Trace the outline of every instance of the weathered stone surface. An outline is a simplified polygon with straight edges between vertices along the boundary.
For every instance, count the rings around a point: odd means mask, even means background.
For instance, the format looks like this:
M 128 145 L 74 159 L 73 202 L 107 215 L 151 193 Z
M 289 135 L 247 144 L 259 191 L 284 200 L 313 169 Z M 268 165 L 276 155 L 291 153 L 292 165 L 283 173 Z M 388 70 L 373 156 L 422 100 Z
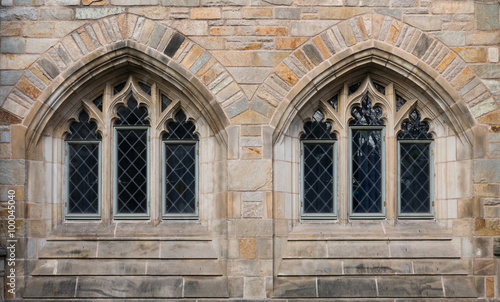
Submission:
M 184 297 L 201 297 L 205 298 L 218 297 L 228 297 L 228 293 L 227 278 L 198 278 L 190 277 L 185 279 L 184 284 Z
M 404 16 L 403 21 L 413 26 L 425 31 L 432 31 L 441 30 L 442 21 L 440 16 L 425 16 L 407 15 L 409 16 Z
M 190 10 L 191 18 L 194 19 L 220 19 L 221 17 L 221 9 L 217 8 L 193 8 Z
M 313 297 L 317 296 L 316 282 L 316 278 L 277 278 L 274 285 L 274 293 L 276 297 L 287 297 L 294 298 Z
M 99 258 L 116 258 L 114 257 L 123 258 L 159 258 L 159 242 L 157 241 L 99 241 L 97 256 Z
M 226 69 L 233 77 L 237 83 L 246 84 L 258 84 L 262 83 L 267 76 L 272 72 L 273 68 L 259 67 L 255 68 L 251 67 L 231 67 Z
M 159 1 L 157 0 L 137 0 L 133 1 L 125 0 L 108 0 L 110 1 L 112 5 L 121 5 L 125 6 L 130 5 L 157 5 Z
M 472 277 L 465 277 L 457 276 L 455 277 L 444 277 L 443 280 L 444 288 L 447 297 L 476 297 L 475 287 Z
M 423 258 L 452 258 L 460 256 L 460 251 L 454 242 L 446 241 L 410 241 L 406 242 L 402 241 L 394 241 L 389 244 L 391 251 L 391 257 L 400 258 L 412 257 Z
M 325 241 L 289 241 L 286 246 L 283 258 L 326 258 L 328 253 L 326 243 Z
M 377 280 L 379 297 L 443 297 L 444 295 L 441 277 L 407 276 L 409 277 L 378 277 Z
M 229 190 L 270 190 L 271 186 L 271 163 L 266 161 L 230 161 L 228 165 L 228 174 Z
M 76 16 L 75 14 L 76 19 L 97 19 L 112 15 L 114 15 L 122 13 L 125 11 L 125 8 L 116 7 L 114 8 L 76 8 Z
M 493 65 L 480 64 L 476 65 L 471 65 L 470 67 L 479 77 L 487 79 L 496 79 L 500 78 L 500 66 L 498 65 Z
M 244 298 L 253 299 L 265 298 L 266 297 L 265 288 L 265 280 L 264 278 L 256 277 L 248 277 L 250 278 L 245 278 L 244 285 L 244 289 L 243 296 Z
M 20 79 L 24 72 L 23 71 L 11 70 L 3 70 L 5 71 L 0 71 L 0 85 L 15 85 L 19 79 Z
M 4 21 L 23 20 L 37 20 L 38 18 L 38 12 L 36 8 L 2 8 L 4 9 L 0 9 L 0 20 Z
M 465 275 L 469 273 L 471 268 L 471 264 L 469 260 L 453 259 L 448 259 L 444 260 L 413 260 L 414 273 L 418 275 L 424 275 L 433 274 L 439 275 L 446 274 L 461 275 L 459 274 Z
M 467 14 L 474 13 L 474 3 L 472 2 L 452 1 L 437 1 L 432 3 L 432 13 L 435 14 Z
M 326 8 L 320 7 L 318 10 L 318 12 L 320 19 L 333 19 L 337 20 L 348 19 L 353 17 L 359 15 L 369 12 L 370 8 L 352 7 L 332 8 L 324 7 Z
M 466 44 L 466 37 L 465 33 L 461 33 L 459 32 L 455 33 L 445 32 L 439 32 L 434 34 L 434 36 L 440 40 L 445 44 L 448 46 L 462 46 Z
M 474 172 L 473 175 L 473 179 L 475 183 L 491 183 L 500 182 L 500 160 L 479 160 L 474 162 L 473 167 Z
M 96 258 L 97 245 L 97 241 L 49 241 L 43 246 L 39 252 L 39 257 L 42 258 Z
M 212 241 L 166 241 L 161 243 L 161 258 L 193 258 L 197 259 L 210 258 L 217 258 L 218 254 L 213 245 Z
M 473 33 L 466 35 L 466 44 L 469 45 L 498 45 L 500 42 L 500 32 L 475 32 L 477 33 Z
M 210 276 L 218 276 L 222 275 L 221 264 L 217 261 L 211 260 L 187 259 L 185 260 L 148 260 L 146 264 L 147 268 L 146 268 L 148 275 L 164 275 L 179 276 L 181 275 L 186 276 L 190 275 L 203 276 L 203 275 Z
M 289 20 L 300 19 L 300 15 L 301 11 L 300 8 L 291 8 L 279 7 L 277 8 L 276 8 L 274 13 L 276 19 L 285 19 Z
M 401 274 L 410 274 L 413 272 L 412 265 L 411 261 L 407 260 L 351 260 L 347 259 L 343 261 L 344 268 L 343 270 L 345 274 L 356 275 L 378 275 Z
M 342 264 L 341 260 L 321 259 L 284 259 L 281 263 L 278 272 L 278 276 L 325 276 L 342 275 Z
M 161 4 L 165 6 L 189 6 L 187 7 L 195 6 L 199 6 L 200 4 L 200 0 L 161 0 Z
M 367 257 L 372 258 L 385 258 L 389 257 L 389 246 L 388 242 L 384 241 L 327 241 L 328 251 L 328 258 L 363 258 Z
M 500 29 L 500 3 L 477 3 L 476 8 L 476 12 L 477 30 L 495 30 Z
M 9 185 L 24 185 L 25 181 L 25 160 L 0 160 L 0 175 L 3 175 L 0 178 L 0 184 Z
M 1 44 L 0 48 L 3 53 L 24 53 L 25 51 L 25 47 L 26 43 L 25 39 L 21 38 L 4 38 L 1 40 Z
M 320 298 L 333 297 L 373 297 L 377 295 L 376 281 L 374 277 L 361 278 L 345 277 L 339 277 L 337 278 L 318 278 L 318 295 Z
M 161 298 L 174 298 L 182 296 L 183 282 L 182 278 L 141 276 L 123 276 L 119 278 L 115 277 L 88 277 L 84 276 L 79 278 L 76 293 L 76 297 L 92 297 L 96 298 L 103 297 L 103 298 L 116 297 Z
M 457 52 L 460 57 L 466 62 L 477 63 L 486 62 L 487 54 L 486 48 L 482 47 L 460 47 L 462 48 L 454 47 L 456 48 L 451 48 L 456 52 Z
M 301 37 L 311 37 L 316 35 L 339 22 L 336 21 L 312 20 L 303 20 L 299 21 L 292 21 L 291 23 L 290 36 Z
M 76 277 L 53 277 L 49 278 L 39 277 L 34 277 L 29 280 L 24 293 L 23 297 L 34 298 L 42 298 L 73 297 L 75 292 L 76 282 Z
M 239 237 L 259 237 L 270 236 L 273 231 L 272 224 L 272 220 L 261 220 L 246 219 L 242 220 L 236 220 L 236 235 Z

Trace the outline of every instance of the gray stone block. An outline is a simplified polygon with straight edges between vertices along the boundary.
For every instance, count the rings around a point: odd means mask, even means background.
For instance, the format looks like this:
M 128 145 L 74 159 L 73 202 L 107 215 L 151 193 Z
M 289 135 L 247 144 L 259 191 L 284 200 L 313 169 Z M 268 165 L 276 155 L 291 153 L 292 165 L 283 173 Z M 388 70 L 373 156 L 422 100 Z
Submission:
M 51 61 L 47 59 L 44 58 L 40 60 L 39 59 L 38 63 L 42 68 L 51 78 L 55 78 L 60 72 L 55 64 Z
M 125 12 L 125 8 L 117 7 L 113 7 L 115 8 L 76 8 L 76 13 L 75 15 L 76 19 L 97 19 L 102 18 L 107 16 L 119 14 Z
M 15 0 L 16 7 L 17 6 L 39 6 L 44 5 L 44 0 Z
M 457 276 L 449 277 L 443 277 L 444 288 L 446 293 L 446 297 L 460 297 L 464 298 L 469 297 L 476 297 L 475 283 L 473 277 Z
M 116 275 L 120 276 L 129 275 L 144 275 L 146 271 L 146 262 L 137 259 L 131 260 L 124 259 L 116 260 L 77 260 L 73 259 L 69 260 L 58 260 L 56 275 Z
M 4 37 L 1 41 L 1 49 L 2 53 L 24 53 L 25 51 L 26 40 L 22 38 L 11 38 Z
M 204 276 L 202 275 L 211 276 L 221 276 L 222 274 L 221 264 L 217 261 L 213 260 L 200 260 L 151 260 L 147 261 L 147 271 L 149 275 L 160 275 L 183 276 L 193 275 Z
M 435 298 L 444 296 L 442 284 L 440 276 L 433 277 L 421 276 L 402 276 L 400 277 L 378 277 L 377 280 L 379 297 L 431 297 Z
M 477 3 L 476 8 L 476 14 L 477 30 L 496 30 L 500 29 L 500 3 Z
M 330 241 L 327 243 L 328 249 L 328 257 L 331 258 L 388 258 L 390 254 L 389 253 L 389 247 L 388 242 L 384 241 Z
M 25 185 L 25 160 L 0 160 L 0 175 L 3 177 L 0 177 L 0 184 L 9 185 Z
M 284 258 L 327 258 L 327 246 L 325 241 L 289 241 L 286 245 L 285 251 L 283 257 Z
M 376 8 L 374 9 L 375 13 L 376 13 L 393 17 L 400 20 L 402 19 L 402 13 L 401 9 L 382 8 Z
M 376 297 L 377 293 L 376 282 L 375 277 L 369 277 L 363 278 L 345 277 L 341 277 L 333 278 L 318 278 L 318 296 L 322 298 L 339 297 Z
M 351 260 L 347 259 L 343 260 L 344 264 L 344 273 L 348 275 L 373 275 L 396 274 L 412 274 L 412 265 L 411 261 L 407 260 Z
M 414 7 L 415 5 L 416 0 L 392 0 L 392 6 L 403 7 Z
M 457 32 L 439 32 L 434 34 L 434 36 L 440 40 L 445 44 L 448 46 L 461 46 L 465 45 L 465 33 Z
M 454 243 L 449 241 L 432 241 L 394 241 L 389 244 L 391 251 L 391 257 L 396 258 L 409 258 L 413 257 L 418 258 L 456 258 L 460 257 L 460 251 Z
M 0 85 L 15 85 L 21 77 L 23 75 L 24 71 L 12 70 L 3 70 L 5 71 L 0 71 Z
M 55 6 L 67 6 L 80 5 L 81 0 L 46 0 L 46 5 Z
M 316 278 L 276 278 L 274 284 L 274 296 L 282 298 L 286 297 L 289 298 L 295 298 L 316 297 Z
M 211 241 L 166 241 L 161 243 L 161 258 L 187 258 L 208 259 L 206 258 L 214 259 L 218 258 L 218 254 L 215 249 Z
M 465 275 L 469 273 L 471 269 L 471 263 L 469 260 L 455 259 L 441 259 L 439 260 L 413 260 L 414 273 L 420 275 L 437 274 L 441 275 L 444 274 Z
M 281 263 L 278 272 L 278 276 L 323 276 L 342 275 L 342 260 L 320 259 L 284 259 Z
M 491 159 L 489 160 L 478 160 L 473 163 L 473 179 L 475 183 L 493 183 L 500 182 L 500 160 L 495 160 Z
M 157 241 L 99 241 L 97 256 L 99 258 L 159 258 L 159 247 L 160 243 Z
M 221 297 L 229 297 L 228 291 L 227 280 L 228 279 L 220 277 L 218 278 L 204 278 L 200 277 L 196 278 L 192 277 L 187 277 L 189 278 L 185 278 L 184 285 L 184 297 L 199 297 L 206 298 Z
M 253 220 L 246 219 L 244 220 L 236 220 L 236 237 L 260 237 L 271 236 L 273 232 L 273 225 L 272 220 L 263 220 L 265 219 Z
M 119 278 L 115 277 L 86 277 L 79 277 L 76 293 L 76 297 L 82 297 L 109 298 L 116 297 L 129 298 L 133 297 L 138 298 L 176 298 L 182 296 L 183 284 L 183 278 L 142 276 L 123 276 Z
M 73 297 L 75 292 L 76 281 L 76 277 L 35 277 L 27 279 L 27 283 L 25 288 L 24 297 L 33 298 L 65 298 Z
M 487 64 L 480 64 L 478 65 L 471 65 L 470 68 L 480 77 L 484 79 L 496 79 L 500 78 L 500 65 L 496 64 L 489 65 Z
M 158 5 L 159 1 L 160 0 L 110 0 L 111 4 L 114 5 L 121 5 L 125 6 L 130 5 Z
M 314 65 L 319 65 L 323 60 L 323 59 L 319 51 L 315 46 L 311 44 L 308 44 L 303 46 L 303 49 L 308 58 L 309 58 Z
M 293 19 L 297 20 L 300 19 L 301 9 L 299 8 L 291 8 L 279 7 L 275 9 L 275 18 L 278 19 L 286 19 L 288 20 Z
M 200 0 L 161 0 L 161 5 L 166 6 L 186 6 L 190 7 L 195 6 L 199 6 L 200 4 Z
M 40 11 L 40 19 L 43 20 L 69 20 L 73 18 L 74 18 L 75 13 L 73 9 L 69 8 L 61 8 L 61 7 L 56 9 L 52 8 L 41 8 Z
M 96 254 L 97 246 L 97 241 L 49 241 L 45 245 L 39 252 L 39 257 L 42 258 L 95 258 Z
M 8 8 L 6 9 L 0 9 L 0 20 L 5 21 L 12 21 L 21 20 L 25 21 L 26 20 L 30 20 L 34 21 L 38 19 L 38 12 L 36 8 Z
M 12 88 L 12 86 L 4 86 L 0 87 L 0 107 L 3 103 L 5 99 L 9 94 Z

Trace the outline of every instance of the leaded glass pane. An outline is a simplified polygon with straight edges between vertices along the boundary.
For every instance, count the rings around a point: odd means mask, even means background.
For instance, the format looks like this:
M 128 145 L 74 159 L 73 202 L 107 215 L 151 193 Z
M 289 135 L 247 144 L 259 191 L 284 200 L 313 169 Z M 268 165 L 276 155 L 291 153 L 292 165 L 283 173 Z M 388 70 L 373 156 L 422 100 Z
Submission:
M 147 166 L 148 162 L 147 147 L 147 129 L 117 129 L 117 168 L 117 205 L 116 214 L 142 214 L 147 213 Z
M 332 125 L 329 123 L 323 121 L 324 115 L 318 110 L 313 114 L 312 121 L 304 123 L 304 132 L 301 137 L 301 139 L 322 139 L 335 140 L 336 138 L 335 133 L 331 133 L 332 129 Z
M 194 214 L 196 210 L 196 144 L 165 144 L 165 191 L 165 206 L 167 214 Z
M 191 122 L 186 121 L 186 116 L 182 110 L 175 115 L 176 122 L 172 122 L 167 125 L 167 133 L 164 134 L 163 137 L 164 140 L 181 139 L 191 139 L 195 140 L 199 137 L 194 133 L 196 126 Z
M 406 100 L 399 95 L 396 95 L 396 109 L 398 112 L 401 108 L 406 102 Z
M 382 130 L 360 129 L 352 129 L 352 213 L 382 213 L 382 146 Z
M 115 123 L 115 125 L 149 125 L 149 121 L 147 120 L 148 112 L 147 108 L 143 107 L 138 107 L 138 103 L 133 96 L 129 98 L 127 103 L 127 107 L 121 107 L 117 109 L 117 114 L 119 118 Z
M 163 94 L 161 95 L 162 101 L 162 111 L 164 111 L 172 102 L 168 97 Z
M 430 172 L 430 143 L 400 143 L 400 213 L 430 213 L 431 202 L 430 181 L 431 177 Z
M 324 144 L 316 143 L 303 143 L 303 214 L 333 213 L 334 187 L 334 170 L 333 143 Z
M 335 111 L 338 111 L 338 94 L 334 96 L 327 101 L 330 105 Z
M 350 111 L 354 119 L 350 121 L 349 125 L 383 125 L 383 122 L 381 120 L 382 114 L 382 110 L 379 106 L 373 107 L 372 102 L 369 97 L 365 97 L 361 103 L 361 107 L 355 107 Z
M 82 144 L 68 143 L 68 203 L 67 214 L 98 214 L 99 189 L 99 145 L 95 143 Z
M 151 95 L 151 86 L 148 85 L 142 82 L 138 82 L 138 83 L 140 87 L 146 94 Z
M 93 104 L 101 111 L 102 111 L 103 101 L 102 95 L 100 96 L 93 101 Z
M 382 94 L 386 95 L 385 94 L 385 88 L 384 86 L 377 83 L 373 83 L 374 86 L 376 90 Z
M 113 94 L 115 95 L 122 91 L 126 84 L 126 82 L 124 82 L 119 84 L 115 86 L 114 86 L 113 90 Z
M 97 124 L 94 122 L 89 122 L 89 115 L 84 111 L 82 111 L 79 116 L 79 122 L 74 122 L 70 124 L 69 129 L 71 133 L 67 135 L 66 140 L 101 140 L 101 135 L 97 131 Z
M 401 130 L 398 134 L 398 139 L 432 139 L 432 135 L 428 133 L 429 129 L 429 125 L 425 122 L 420 121 L 421 117 L 419 112 L 417 110 L 413 110 L 409 116 L 409 121 L 403 122 L 401 126 Z
M 354 84 L 348 87 L 348 95 L 350 95 L 356 92 L 361 85 L 361 82 Z

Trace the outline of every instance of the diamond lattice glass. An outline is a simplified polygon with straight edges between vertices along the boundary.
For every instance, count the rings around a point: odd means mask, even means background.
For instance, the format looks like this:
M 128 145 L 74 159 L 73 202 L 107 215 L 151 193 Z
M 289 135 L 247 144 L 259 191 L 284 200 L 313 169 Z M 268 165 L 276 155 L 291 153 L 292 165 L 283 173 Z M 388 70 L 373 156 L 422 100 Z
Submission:
M 183 111 L 179 111 L 175 116 L 175 122 L 172 122 L 167 125 L 167 131 L 162 138 L 165 140 L 173 140 L 171 139 L 177 140 L 190 139 L 195 140 L 199 137 L 194 133 L 196 126 L 191 122 L 186 121 L 186 116 Z
M 82 144 L 68 143 L 68 209 L 67 207 L 68 214 L 94 214 L 98 213 L 99 185 L 99 145 L 94 143 Z
M 430 213 L 430 208 L 430 143 L 400 143 L 400 199 L 401 213 Z
M 335 133 L 331 133 L 332 129 L 332 125 L 330 123 L 324 122 L 324 115 L 319 110 L 314 113 L 312 117 L 312 121 L 304 123 L 304 132 L 301 137 L 302 140 L 319 139 L 335 140 L 336 138 Z
M 192 143 L 188 144 L 165 144 L 165 180 L 166 214 L 191 214 L 195 213 L 196 207 L 196 145 Z
M 303 210 L 304 214 L 321 213 L 333 213 L 334 188 L 334 170 L 333 143 L 303 143 Z
M 363 130 L 352 129 L 352 213 L 382 213 L 382 130 Z

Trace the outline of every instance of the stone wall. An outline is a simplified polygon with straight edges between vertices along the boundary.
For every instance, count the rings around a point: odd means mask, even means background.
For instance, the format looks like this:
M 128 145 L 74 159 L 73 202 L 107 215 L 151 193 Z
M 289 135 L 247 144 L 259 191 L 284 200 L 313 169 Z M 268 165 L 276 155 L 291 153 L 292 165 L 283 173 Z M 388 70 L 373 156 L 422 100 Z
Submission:
M 163 299 L 265 300 L 374 298 L 381 301 L 400 301 L 406 299 L 444 298 L 455 302 L 500 299 L 500 267 L 493 253 L 494 241 L 500 238 L 500 5 L 498 1 L 350 0 L 140 0 L 2 0 L 0 11 L 0 192 L 2 217 L 7 217 L 8 190 L 16 191 L 17 295 L 5 295 L 15 300 L 34 301 L 57 299 Z M 120 72 L 142 70 L 144 78 L 154 78 L 176 89 L 206 138 L 200 149 L 206 168 L 200 184 L 203 188 L 199 221 L 163 221 L 160 214 L 141 221 L 118 221 L 105 211 L 100 221 L 67 221 L 64 217 L 64 172 L 61 121 L 71 120 L 70 106 L 80 106 L 76 99 L 104 79 L 111 78 Z M 430 122 L 435 140 L 435 220 L 410 221 L 398 219 L 396 193 L 396 143 L 394 132 L 402 117 L 395 112 L 387 117 L 387 162 L 387 212 L 384 220 L 353 221 L 348 214 L 347 164 L 339 163 L 337 212 L 335 220 L 309 221 L 300 218 L 300 131 L 312 112 L 339 90 L 341 106 L 348 113 L 346 87 L 356 81 L 367 83 L 373 78 L 413 96 L 407 107 L 418 108 Z M 339 157 L 347 159 L 347 138 L 343 112 L 329 114 L 339 137 Z M 379 99 L 390 108 L 395 96 L 389 93 Z M 7 220 L 2 218 L 2 230 L 7 231 Z

